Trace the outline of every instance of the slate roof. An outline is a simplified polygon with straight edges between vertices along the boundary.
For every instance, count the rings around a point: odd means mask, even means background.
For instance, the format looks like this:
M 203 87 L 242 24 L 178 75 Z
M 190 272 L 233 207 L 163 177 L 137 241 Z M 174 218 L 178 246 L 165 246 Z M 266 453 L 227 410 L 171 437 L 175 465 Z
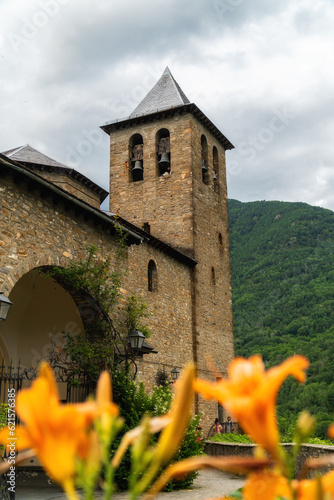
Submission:
M 131 118 L 150 114 L 154 112 L 179 106 L 191 103 L 171 73 L 167 66 L 159 80 L 129 116 Z
M 37 150 L 33 148 L 28 144 L 21 146 L 1 153 L 6 156 L 16 161 L 18 161 L 54 167 L 68 168 L 68 167 L 45 155 Z
M 52 171 L 59 174 L 64 174 L 71 177 L 81 184 L 86 186 L 98 195 L 101 203 L 102 203 L 109 193 L 104 189 L 77 171 L 63 164 L 62 164 L 33 148 L 28 144 L 21 146 L 1 153 L 14 161 L 22 163 L 32 170 L 43 171 Z

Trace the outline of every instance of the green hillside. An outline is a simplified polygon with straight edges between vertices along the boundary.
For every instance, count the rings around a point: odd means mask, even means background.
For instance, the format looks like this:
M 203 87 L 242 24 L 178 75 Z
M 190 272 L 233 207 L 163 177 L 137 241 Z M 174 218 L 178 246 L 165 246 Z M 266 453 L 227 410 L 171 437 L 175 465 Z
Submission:
M 284 385 L 279 396 L 279 414 L 290 420 L 300 411 L 305 408 L 318 417 L 317 435 L 324 435 L 327 423 L 334 420 L 334 212 L 302 203 L 264 201 L 243 203 L 235 200 L 229 200 L 229 214 L 235 346 L 237 355 L 248 356 L 257 353 L 262 355 L 267 367 L 277 364 L 295 353 L 304 354 L 311 361 L 306 386 L 299 386 L 291 377 Z

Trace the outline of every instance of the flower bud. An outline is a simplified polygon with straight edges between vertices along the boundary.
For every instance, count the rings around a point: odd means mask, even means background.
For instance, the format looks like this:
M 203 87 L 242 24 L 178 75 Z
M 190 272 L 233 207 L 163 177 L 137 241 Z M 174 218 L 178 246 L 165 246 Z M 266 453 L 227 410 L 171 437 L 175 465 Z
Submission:
M 296 431 L 301 435 L 304 437 L 308 437 L 312 435 L 314 431 L 316 422 L 315 418 L 310 415 L 307 411 L 303 411 L 299 416 L 297 422 Z

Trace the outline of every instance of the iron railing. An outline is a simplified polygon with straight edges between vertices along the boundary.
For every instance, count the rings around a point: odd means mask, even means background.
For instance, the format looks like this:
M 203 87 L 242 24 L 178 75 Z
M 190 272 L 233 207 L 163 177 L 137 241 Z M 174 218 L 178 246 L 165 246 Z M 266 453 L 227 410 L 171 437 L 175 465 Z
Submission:
M 24 379 L 24 372 L 19 362 L 19 367 L 14 367 L 12 363 L 7 367 L 3 362 L 0 368 L 0 403 L 7 403 L 8 395 L 8 391 L 11 389 L 15 389 L 16 394 L 22 387 L 22 383 Z
M 22 389 L 24 381 L 33 381 L 37 376 L 39 371 L 35 368 L 30 368 L 22 367 L 20 361 L 17 367 L 15 367 L 12 362 L 7 366 L 3 362 L 0 366 L 0 404 L 7 403 L 8 397 L 8 390 L 15 389 L 15 393 Z M 57 382 L 65 382 L 67 385 L 67 393 L 66 402 L 70 403 L 83 402 L 87 397 L 93 388 L 86 377 L 73 376 L 72 374 L 69 374 L 65 368 L 56 368 L 53 370 Z

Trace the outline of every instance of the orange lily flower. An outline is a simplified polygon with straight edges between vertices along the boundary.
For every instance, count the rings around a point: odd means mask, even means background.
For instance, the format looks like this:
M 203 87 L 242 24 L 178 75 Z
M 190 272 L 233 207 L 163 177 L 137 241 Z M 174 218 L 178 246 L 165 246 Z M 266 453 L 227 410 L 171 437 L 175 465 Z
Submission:
M 74 406 L 87 418 L 87 424 L 91 423 L 98 418 L 100 419 L 102 428 L 107 435 L 115 417 L 119 416 L 119 409 L 117 405 L 111 401 L 112 397 L 112 391 L 110 375 L 107 371 L 103 371 L 100 375 L 97 385 L 96 394 L 96 400 L 89 400 L 83 403 L 79 403 Z
M 283 382 L 289 375 L 293 375 L 299 382 L 304 382 L 306 377 L 305 371 L 309 363 L 305 357 L 297 355 L 290 358 L 278 366 L 272 368 L 265 372 L 264 365 L 261 357 L 257 355 L 248 359 L 240 358 L 234 359 L 229 367 L 229 379 L 219 381 L 215 383 L 197 379 L 194 384 L 195 390 L 208 399 L 215 399 L 223 405 L 240 423 L 242 427 L 253 440 L 267 450 L 273 458 L 280 460 L 279 443 L 279 434 L 275 414 L 275 406 L 277 394 Z
M 203 455 L 189 458 L 173 464 L 169 466 L 157 480 L 143 498 L 143 500 L 152 500 L 164 487 L 172 478 L 183 476 L 197 470 L 209 468 L 210 469 L 215 469 L 234 473 L 245 474 L 259 470 L 271 464 L 271 462 L 268 458 L 256 459 L 248 457 L 216 456 L 215 457 Z
M 328 429 L 328 434 L 330 438 L 334 439 L 334 424 L 332 424 Z
M 101 415 L 106 412 L 117 413 L 117 406 L 111 403 L 107 403 L 102 396 L 97 403 L 91 402 L 80 404 L 60 404 L 56 382 L 50 366 L 46 363 L 42 363 L 40 369 L 39 376 L 33 383 L 31 388 L 20 391 L 17 397 L 17 414 L 25 426 L 17 426 L 15 432 L 17 450 L 29 448 L 33 450 L 43 466 L 53 479 L 61 485 L 70 498 L 74 499 L 78 498 L 74 489 L 74 478 L 77 458 L 85 458 L 90 450 L 89 430 L 93 420 L 97 415 Z M 10 436 L 8 429 L 0 431 L 0 441 L 6 445 Z
M 290 485 L 287 478 L 274 470 L 263 470 L 252 472 L 247 479 L 243 491 L 243 500 L 274 500 L 278 498 L 284 498 L 284 500 L 329 500 L 334 499 L 334 470 L 322 476 L 317 477 L 313 479 L 293 480 Z
M 181 376 L 175 384 L 176 394 L 170 411 L 168 414 L 170 421 L 162 431 L 157 444 L 157 448 L 155 456 L 155 460 L 157 460 L 162 464 L 168 463 L 173 457 L 183 440 L 185 431 L 189 422 L 191 406 L 193 401 L 193 385 L 195 374 L 195 366 L 192 364 L 188 364 Z
M 264 470 L 250 474 L 247 479 L 243 491 L 243 500 L 274 500 L 278 497 L 288 500 L 292 499 L 292 491 L 287 478 L 273 471 Z
M 317 477 L 313 479 L 297 480 L 293 480 L 290 485 L 288 479 L 282 475 L 274 471 L 263 470 L 249 475 L 243 489 L 243 500 L 274 500 L 277 498 L 284 498 L 284 500 L 329 500 L 334 499 L 334 470 L 322 476 Z
M 74 405 L 60 405 L 57 388 L 51 368 L 45 362 L 41 366 L 39 376 L 33 383 L 31 388 L 20 391 L 17 397 L 17 414 L 25 426 L 17 426 L 15 433 L 16 440 L 18 450 L 29 448 L 34 450 L 44 468 L 56 482 L 62 485 L 65 491 L 75 498 L 74 494 L 73 479 L 75 471 L 75 457 L 80 449 L 82 453 L 88 446 L 87 437 L 85 433 L 86 421 L 85 415 L 77 410 Z M 7 428 L 0 433 L 0 440 L 6 444 L 9 437 Z
M 295 480 L 292 481 L 292 489 L 296 492 L 295 496 L 297 500 L 334 500 L 334 471 L 330 471 L 322 476 L 319 476 L 313 479 Z M 311 459 L 306 462 L 313 463 L 314 467 L 313 468 L 324 466 L 331 462 L 332 457 L 325 456 L 319 459 Z
M 301 481 L 300 490 L 301 493 L 300 498 L 303 500 L 312 500 L 316 498 L 320 498 L 321 492 L 324 499 L 334 499 L 334 471 L 330 472 L 318 479 L 308 480 Z
M 146 450 L 150 456 L 145 473 L 137 483 L 135 491 L 137 496 L 145 491 L 156 476 L 160 468 L 171 460 L 177 451 L 182 442 L 190 417 L 190 412 L 193 400 L 193 385 L 195 374 L 195 365 L 189 364 L 184 371 L 182 375 L 175 385 L 176 393 L 169 413 L 163 416 L 150 419 L 142 422 L 141 425 L 130 431 L 124 435 L 121 443 L 112 461 L 112 466 L 117 467 L 125 452 L 130 444 L 135 444 L 135 441 L 141 437 L 142 433 L 148 432 L 151 433 L 162 431 L 155 447 Z

